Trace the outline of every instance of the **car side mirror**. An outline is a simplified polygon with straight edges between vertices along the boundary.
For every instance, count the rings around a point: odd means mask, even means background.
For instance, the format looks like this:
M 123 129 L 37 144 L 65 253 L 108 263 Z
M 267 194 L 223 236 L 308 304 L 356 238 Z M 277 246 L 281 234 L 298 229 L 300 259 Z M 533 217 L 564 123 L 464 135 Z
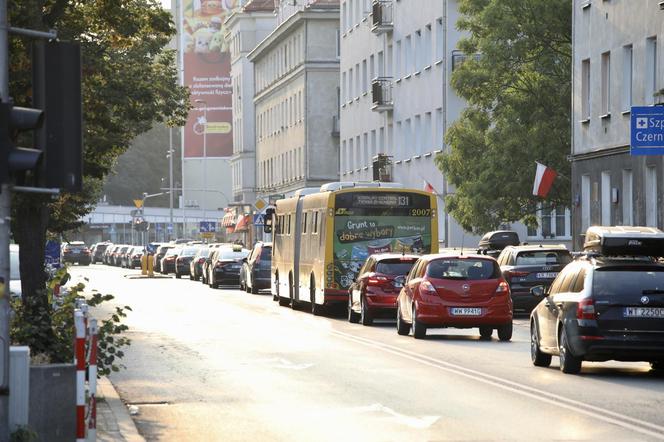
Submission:
M 535 286 L 530 289 L 530 293 L 534 296 L 540 298 L 545 297 L 546 293 L 544 286 L 540 285 L 539 286 Z

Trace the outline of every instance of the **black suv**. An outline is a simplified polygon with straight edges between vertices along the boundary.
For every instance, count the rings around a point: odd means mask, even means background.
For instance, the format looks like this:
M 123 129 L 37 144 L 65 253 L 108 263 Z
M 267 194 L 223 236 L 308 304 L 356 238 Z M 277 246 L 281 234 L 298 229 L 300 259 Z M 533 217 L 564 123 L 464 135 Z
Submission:
M 532 363 L 537 366 L 549 366 L 552 356 L 559 356 L 561 370 L 566 373 L 579 373 L 583 361 L 648 361 L 653 369 L 664 369 L 664 264 L 659 259 L 664 253 L 664 232 L 657 229 L 644 227 L 591 227 L 586 234 L 585 253 L 563 269 L 547 291 L 541 286 L 532 288 L 531 293 L 545 297 L 532 312 L 530 322 Z
M 478 246 L 477 254 L 484 254 L 494 258 L 498 257 L 502 250 L 509 245 L 519 245 L 520 241 L 517 232 L 506 230 L 495 231 L 488 232 L 480 239 Z
M 561 269 L 572 261 L 572 256 L 564 245 L 523 245 L 519 246 L 508 246 L 502 251 L 497 260 L 504 278 L 510 286 L 513 303 L 514 312 L 529 313 L 539 303 L 540 299 L 530 294 L 530 288 L 538 285 L 549 286 L 557 276 Z

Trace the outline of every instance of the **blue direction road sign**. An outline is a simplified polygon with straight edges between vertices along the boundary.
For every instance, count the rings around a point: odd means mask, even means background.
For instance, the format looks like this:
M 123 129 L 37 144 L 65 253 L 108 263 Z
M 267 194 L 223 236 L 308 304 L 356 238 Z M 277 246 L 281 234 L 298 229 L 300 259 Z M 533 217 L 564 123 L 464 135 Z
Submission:
M 255 214 L 253 217 L 253 224 L 256 226 L 264 226 L 265 224 L 265 215 L 263 214 Z
M 199 224 L 199 229 L 200 233 L 212 233 L 216 232 L 216 222 L 214 221 L 201 221 Z
M 631 155 L 660 155 L 664 154 L 664 106 L 652 106 L 648 107 L 631 107 Z
M 45 264 L 53 266 L 58 266 L 60 263 L 60 249 L 61 251 L 60 243 L 56 241 L 48 240 L 45 247 Z

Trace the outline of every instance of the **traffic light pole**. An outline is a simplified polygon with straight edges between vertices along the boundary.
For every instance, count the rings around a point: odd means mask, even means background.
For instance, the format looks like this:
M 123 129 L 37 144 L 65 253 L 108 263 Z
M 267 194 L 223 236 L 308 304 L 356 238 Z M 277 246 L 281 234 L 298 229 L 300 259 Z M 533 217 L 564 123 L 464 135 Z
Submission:
M 2 184 L 0 196 L 0 362 L 1 366 L 0 383 L 0 442 L 7 442 L 9 438 L 9 348 L 9 331 L 10 309 L 9 303 L 10 259 L 9 253 L 11 204 L 10 185 Z M 0 0 L 0 100 L 5 103 L 9 102 L 8 37 L 7 0 Z M 10 146 L 0 146 L 0 149 L 8 149 Z

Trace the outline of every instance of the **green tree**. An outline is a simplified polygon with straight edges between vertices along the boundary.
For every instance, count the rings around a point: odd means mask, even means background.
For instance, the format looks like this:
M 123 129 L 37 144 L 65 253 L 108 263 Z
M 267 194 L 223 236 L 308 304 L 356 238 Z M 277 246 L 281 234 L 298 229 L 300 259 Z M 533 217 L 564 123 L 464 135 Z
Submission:
M 457 121 L 452 124 L 446 136 L 449 148 L 435 159 L 455 190 L 445 198 L 448 210 L 465 229 L 477 233 L 493 229 L 506 222 L 522 221 L 531 226 L 538 224 L 535 215 L 539 203 L 546 207 L 569 206 L 569 179 L 558 178 L 545 202 L 532 195 L 536 161 L 553 168 L 561 174 L 569 176 L 570 166 L 566 158 L 570 151 L 571 49 L 571 2 L 567 0 L 459 0 L 460 17 L 456 26 L 469 34 L 459 42 L 459 49 L 466 54 L 479 54 L 469 57 L 454 70 L 450 81 L 456 92 L 468 102 L 468 106 Z
M 50 307 L 45 289 L 44 246 L 47 234 L 58 234 L 79 226 L 80 218 L 91 210 L 101 191 L 103 179 L 112 169 L 119 155 L 123 153 L 136 136 L 148 130 L 158 121 L 173 125 L 182 125 L 188 111 L 188 91 L 178 85 L 174 51 L 165 49 L 176 32 L 169 13 L 164 11 L 157 0 L 10 0 L 8 4 L 9 22 L 14 26 L 41 30 L 56 29 L 60 40 L 80 42 L 82 52 L 82 77 L 84 136 L 83 168 L 84 172 L 83 191 L 75 194 L 66 193 L 57 198 L 26 194 L 16 194 L 13 202 L 12 227 L 13 235 L 20 247 L 20 270 L 22 275 L 30 275 L 22 280 L 23 298 L 32 310 L 24 312 L 26 320 L 48 314 Z M 30 39 L 13 36 L 10 40 L 10 93 L 17 105 L 30 105 L 31 98 L 30 71 Z M 35 346 L 49 345 L 49 325 L 41 321 L 34 321 L 44 325 L 45 334 L 35 333 Z

